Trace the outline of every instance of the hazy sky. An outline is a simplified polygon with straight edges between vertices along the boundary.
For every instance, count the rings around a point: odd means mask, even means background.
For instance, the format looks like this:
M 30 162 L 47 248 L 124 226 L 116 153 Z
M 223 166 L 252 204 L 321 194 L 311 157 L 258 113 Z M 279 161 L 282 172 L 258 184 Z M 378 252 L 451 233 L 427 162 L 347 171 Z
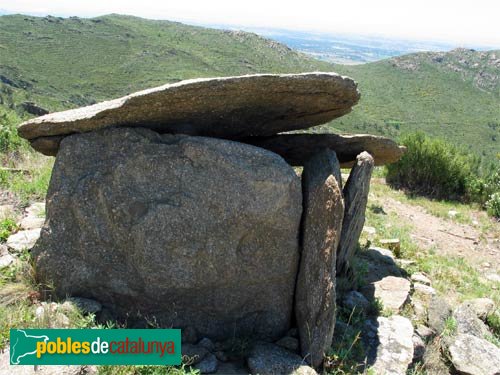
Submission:
M 283 28 L 361 34 L 371 34 L 402 38 L 449 41 L 459 45 L 486 45 L 500 47 L 500 0 L 350 0 L 336 1 L 304 0 L 300 1 L 288 0 L 204 0 L 142 0 L 138 1 L 132 0 L 1 0 L 0 9 L 9 13 L 25 13 L 43 15 L 76 16 L 93 16 L 111 13 L 129 14 L 149 18 L 174 20 L 201 23 Z

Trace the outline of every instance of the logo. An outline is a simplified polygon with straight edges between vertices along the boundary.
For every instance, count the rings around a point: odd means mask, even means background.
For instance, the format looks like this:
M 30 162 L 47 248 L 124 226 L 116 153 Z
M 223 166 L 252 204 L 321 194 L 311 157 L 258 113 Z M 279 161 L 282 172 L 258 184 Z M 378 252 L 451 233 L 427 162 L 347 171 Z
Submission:
M 179 329 L 10 329 L 10 365 L 177 365 L 181 364 L 181 333 Z

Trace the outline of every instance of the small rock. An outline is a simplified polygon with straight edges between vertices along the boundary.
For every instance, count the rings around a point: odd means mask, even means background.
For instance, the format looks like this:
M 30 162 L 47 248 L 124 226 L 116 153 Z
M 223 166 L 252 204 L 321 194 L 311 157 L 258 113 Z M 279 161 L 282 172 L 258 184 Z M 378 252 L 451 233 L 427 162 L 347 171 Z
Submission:
M 5 349 L 0 352 L 0 375 L 93 375 L 98 373 L 96 366 L 89 366 L 85 365 L 81 366 L 51 365 L 27 366 L 19 365 L 10 365 L 10 349 L 8 344 Z
M 277 374 L 288 374 L 298 369 L 305 364 L 302 358 L 298 355 L 290 352 L 285 349 L 273 344 L 259 344 L 254 347 L 247 359 L 248 366 L 252 374 L 266 375 Z
M 216 356 L 213 354 L 208 354 L 205 358 L 198 363 L 196 364 L 195 368 L 199 370 L 201 374 L 211 374 L 216 372 L 218 368 L 218 362 Z
M 402 267 L 406 267 L 417 264 L 415 263 L 417 262 L 413 260 L 401 259 L 396 259 L 396 263 Z
M 376 233 L 376 228 L 369 226 L 364 226 L 363 228 L 363 232 L 367 233 L 369 237 L 370 236 L 374 236 Z
M 42 227 L 44 223 L 45 219 L 46 218 L 35 217 L 29 216 L 24 218 L 23 218 L 20 223 L 20 227 L 23 229 L 27 230 L 32 229 L 37 229 Z
M 422 301 L 418 299 L 412 298 L 411 303 L 411 305 L 414 311 L 415 315 L 417 319 L 422 321 L 426 319 L 427 317 L 427 309 L 423 302 Z
M 467 334 L 475 336 L 481 338 L 485 338 L 489 333 L 488 327 L 478 318 L 474 310 L 466 304 L 462 304 L 456 308 L 453 313 L 453 317 L 456 321 L 457 333 L 462 334 Z
M 491 343 L 485 340 L 469 334 L 460 334 L 453 338 L 451 343 L 448 348 L 450 355 L 450 359 L 456 370 L 462 374 L 475 375 L 498 375 L 500 372 L 500 349 Z
M 191 326 L 187 326 L 187 327 L 181 330 L 181 340 L 183 345 L 186 344 L 194 344 L 198 341 L 198 337 L 197 332 L 195 328 Z
M 343 302 L 344 306 L 350 310 L 357 309 L 357 311 L 362 311 L 368 309 L 370 305 L 370 303 L 363 294 L 357 291 L 349 291 L 345 296 L 343 300 Z
M 14 262 L 15 258 L 9 253 L 6 246 L 2 244 L 0 244 L 0 268 L 2 268 L 6 267 L 10 265 Z
M 396 238 L 392 238 L 394 239 L 382 239 L 379 241 L 382 246 L 385 246 L 392 251 L 397 258 L 399 258 L 401 253 L 400 248 L 400 240 Z
M 488 298 L 478 298 L 464 301 L 464 305 L 466 305 L 475 312 L 476 316 L 482 320 L 486 320 L 487 316 L 491 314 L 495 309 L 495 305 L 494 301 Z
M 286 336 L 275 342 L 275 344 L 288 350 L 292 352 L 296 352 L 299 350 L 300 346 L 299 341 L 298 339 L 293 337 Z
M 45 210 L 46 206 L 44 202 L 37 202 L 32 204 L 25 209 L 27 216 L 40 217 L 42 218 L 45 217 Z
M 210 352 L 214 352 L 215 350 L 215 346 L 211 339 L 204 337 L 206 338 L 201 339 L 199 343 L 197 345 L 206 349 Z
M 393 265 L 395 264 L 395 259 L 393 254 L 391 250 L 386 249 L 378 247 L 370 247 L 365 253 L 368 257 L 376 261 L 380 261 L 388 264 Z
M 391 276 L 387 276 L 381 280 L 373 283 L 374 289 L 374 297 L 379 299 L 385 309 L 388 309 L 394 312 L 398 312 L 401 309 L 408 299 L 411 286 L 410 282 L 404 278 Z
M 428 326 L 433 330 L 438 333 L 442 332 L 444 328 L 446 319 L 452 314 L 452 310 L 449 304 L 441 297 L 434 295 L 431 299 L 428 308 Z
M 413 360 L 412 362 L 418 362 L 422 360 L 424 356 L 426 347 L 425 348 L 425 343 L 422 338 L 418 335 L 414 334 L 412 338 L 414 351 Z
M 430 286 L 431 284 L 431 280 L 426 276 L 422 273 L 418 272 L 411 275 L 411 280 L 416 283 L 419 283 Z
M 86 314 L 96 314 L 102 310 L 102 304 L 94 300 L 80 297 L 69 297 L 62 305 L 62 307 L 70 308 L 75 307 L 83 313 Z
M 306 365 L 302 365 L 290 373 L 289 375 L 318 375 L 318 373 L 312 368 Z
M 30 249 L 33 247 L 40 236 L 40 228 L 35 229 L 20 231 L 10 236 L 7 240 L 7 246 L 14 251 L 19 252 L 23 251 L 25 249 Z
M 422 339 L 426 340 L 433 336 L 435 333 L 433 330 L 426 326 L 420 324 L 420 325 L 417 326 L 416 331 L 416 332 Z
M 14 206 L 9 204 L 7 205 L 0 205 L 0 220 L 11 218 L 14 216 Z
M 191 365 L 195 365 L 201 362 L 206 356 L 210 354 L 207 349 L 196 345 L 190 344 L 184 344 L 183 342 L 182 347 L 182 354 L 183 358 L 185 356 L 189 358 L 187 362 L 187 363 Z
M 419 283 L 415 283 L 414 285 L 414 289 L 416 293 L 418 293 L 429 296 L 433 295 L 437 294 L 436 293 L 435 289 L 428 285 L 423 284 Z
M 411 322 L 405 317 L 394 315 L 388 318 L 380 317 L 366 326 L 369 331 L 375 330 L 375 334 L 369 335 L 367 340 L 368 346 L 368 361 L 372 364 L 372 368 L 375 374 L 384 375 L 405 375 L 409 365 L 412 361 L 414 356 L 413 333 L 413 328 Z
M 500 283 L 500 275 L 494 273 L 490 273 L 491 274 L 484 275 L 486 276 L 484 277 L 490 281 L 496 282 Z
M 49 303 L 43 302 L 35 309 L 35 316 L 38 321 L 49 328 L 69 328 L 70 324 L 69 318 L 64 314 L 64 310 L 60 304 L 53 302 Z

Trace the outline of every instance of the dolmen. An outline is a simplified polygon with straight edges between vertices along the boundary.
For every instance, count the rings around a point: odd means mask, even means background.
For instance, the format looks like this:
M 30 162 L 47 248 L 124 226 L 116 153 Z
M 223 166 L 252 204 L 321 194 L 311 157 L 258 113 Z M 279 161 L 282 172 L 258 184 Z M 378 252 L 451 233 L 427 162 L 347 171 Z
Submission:
M 56 157 L 46 201 L 46 220 L 40 238 L 32 251 L 39 279 L 54 286 L 56 295 L 92 298 L 100 302 L 118 319 L 141 317 L 155 320 L 159 326 L 195 329 L 200 337 L 222 340 L 235 337 L 250 337 L 257 340 L 273 341 L 283 336 L 294 322 L 298 328 L 302 355 L 312 366 L 319 367 L 331 342 L 335 322 L 335 282 L 337 272 L 347 272 L 363 225 L 371 173 L 374 166 L 397 161 L 405 151 L 392 140 L 370 135 L 285 133 L 323 124 L 348 113 L 361 97 L 353 79 L 332 73 L 315 72 L 300 74 L 266 74 L 187 80 L 150 89 L 87 107 L 46 115 L 23 123 L 17 130 L 39 152 Z M 340 167 L 353 167 L 348 180 L 343 186 Z M 292 166 L 303 166 L 301 176 Z

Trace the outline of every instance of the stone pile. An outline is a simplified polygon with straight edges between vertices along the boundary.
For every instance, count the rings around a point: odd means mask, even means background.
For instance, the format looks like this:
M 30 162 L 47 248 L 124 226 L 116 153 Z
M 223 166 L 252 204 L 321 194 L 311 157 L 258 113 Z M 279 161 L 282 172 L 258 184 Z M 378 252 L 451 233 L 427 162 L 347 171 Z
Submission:
M 290 328 L 294 316 L 297 323 L 301 355 L 287 353 L 282 346 L 273 347 L 276 355 L 265 350 L 266 344 L 253 348 L 248 367 L 259 373 L 275 357 L 292 356 L 297 368 L 308 364 L 318 368 L 331 342 L 335 323 L 335 284 L 337 271 L 346 273 L 362 229 L 371 173 L 374 166 L 397 161 L 405 150 L 389 139 L 370 135 L 304 134 L 278 134 L 322 124 L 348 113 L 360 98 L 355 82 L 333 73 L 305 73 L 286 75 L 264 75 L 188 80 L 143 91 L 88 107 L 46 115 L 22 124 L 18 131 L 37 150 L 47 155 L 57 155 L 47 197 L 46 218 L 40 238 L 32 251 L 39 277 L 55 286 L 57 295 L 90 298 L 100 302 L 105 310 L 117 318 L 153 317 L 160 326 L 178 327 L 217 341 L 235 337 L 246 337 L 271 342 L 282 338 Z M 340 167 L 354 166 L 344 188 Z M 291 166 L 303 166 L 302 179 Z

